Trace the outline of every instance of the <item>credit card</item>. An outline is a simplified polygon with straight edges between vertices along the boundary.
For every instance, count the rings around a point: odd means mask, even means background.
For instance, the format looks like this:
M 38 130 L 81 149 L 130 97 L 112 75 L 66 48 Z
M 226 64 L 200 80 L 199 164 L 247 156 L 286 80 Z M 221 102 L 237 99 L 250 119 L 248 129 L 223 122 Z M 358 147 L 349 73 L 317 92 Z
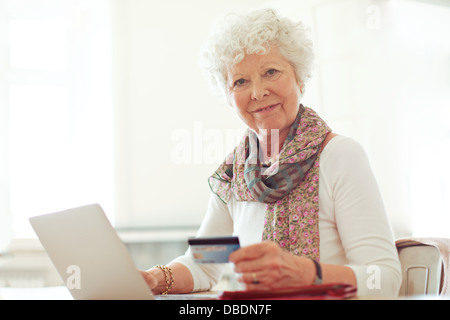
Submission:
M 196 263 L 204 264 L 221 263 L 225 263 L 229 262 L 229 255 L 234 251 L 240 248 L 239 238 L 237 237 L 227 236 L 229 237 L 215 237 L 193 238 L 187 239 L 190 246 L 193 258 Z

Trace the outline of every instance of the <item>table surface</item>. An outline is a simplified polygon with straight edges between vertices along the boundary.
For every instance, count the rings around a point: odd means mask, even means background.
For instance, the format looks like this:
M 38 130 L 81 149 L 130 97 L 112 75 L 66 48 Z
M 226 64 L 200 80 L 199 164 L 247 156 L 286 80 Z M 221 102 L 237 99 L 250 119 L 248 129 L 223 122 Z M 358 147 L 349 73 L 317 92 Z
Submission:
M 0 287 L 0 300 L 74 300 L 67 288 L 63 286 L 56 286 L 54 287 L 24 288 Z M 356 297 L 350 300 L 397 300 L 401 299 L 424 300 L 441 300 L 450 299 L 450 297 L 437 296 L 433 295 L 419 295 L 421 296 L 416 296 L 393 298 L 379 297 L 375 296 L 367 297 Z M 169 300 L 173 299 L 180 300 L 191 300 L 193 296 L 200 300 L 204 299 L 206 300 L 210 299 L 219 292 L 200 292 L 198 293 L 183 295 L 177 295 L 157 296 L 159 301 L 165 299 Z
M 0 300 L 74 300 L 67 288 L 63 286 L 56 286 L 54 287 L 25 288 L 20 288 L 6 287 L 0 288 Z
M 64 286 L 55 286 L 53 287 L 25 288 L 4 287 L 0 287 L 0 300 L 74 300 L 68 289 Z M 188 294 L 181 294 L 162 296 L 161 295 L 155 296 L 158 300 L 190 300 L 194 299 L 203 300 L 211 300 L 218 295 L 218 292 L 212 291 L 202 292 Z

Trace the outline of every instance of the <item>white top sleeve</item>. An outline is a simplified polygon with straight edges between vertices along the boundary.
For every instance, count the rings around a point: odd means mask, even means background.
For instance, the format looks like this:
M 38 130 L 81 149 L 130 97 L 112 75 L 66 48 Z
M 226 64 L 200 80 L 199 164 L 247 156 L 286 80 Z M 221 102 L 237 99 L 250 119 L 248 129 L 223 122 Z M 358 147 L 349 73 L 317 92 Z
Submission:
M 205 218 L 203 220 L 196 237 L 221 236 L 230 236 L 233 232 L 233 221 L 231 218 L 227 207 L 216 195 L 212 193 L 209 202 Z M 220 264 L 197 264 L 193 261 L 190 250 L 189 248 L 185 255 L 177 258 L 173 261 L 184 264 L 190 271 L 193 277 L 194 283 L 194 292 L 210 290 L 214 285 L 216 285 L 222 276 L 224 269 L 224 265 Z
M 319 213 L 320 259 L 322 263 L 346 265 L 352 268 L 356 276 L 359 296 L 374 295 L 397 296 L 401 282 L 400 265 L 392 233 L 377 184 L 366 155 L 361 146 L 353 139 L 342 136 L 337 136 L 331 140 L 323 151 L 320 160 L 319 187 Z M 247 245 L 261 241 L 265 211 L 265 204 L 256 202 L 238 202 L 233 199 L 226 205 L 216 195 L 211 194 L 208 209 L 197 236 L 235 235 L 239 236 L 241 245 Z M 185 255 L 175 260 L 189 267 L 194 279 L 194 291 L 207 290 L 213 287 L 221 277 L 224 265 L 197 265 L 192 261 L 189 250 Z
M 323 211 L 323 218 L 329 221 L 319 221 L 320 237 L 324 234 L 323 246 L 325 262 L 344 264 L 352 268 L 356 276 L 359 296 L 372 295 L 397 296 L 402 280 L 400 265 L 392 231 L 385 210 L 381 195 L 366 154 L 361 146 L 352 139 L 337 135 L 322 152 L 320 174 L 324 177 L 319 182 L 319 204 L 319 218 Z M 342 255 L 334 257 L 332 252 Z

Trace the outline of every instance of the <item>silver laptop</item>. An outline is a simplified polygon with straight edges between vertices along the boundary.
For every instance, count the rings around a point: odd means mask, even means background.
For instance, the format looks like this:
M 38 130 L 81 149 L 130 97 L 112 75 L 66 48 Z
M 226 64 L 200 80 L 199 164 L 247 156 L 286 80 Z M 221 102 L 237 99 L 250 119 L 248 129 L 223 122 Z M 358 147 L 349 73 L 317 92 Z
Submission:
M 30 218 L 30 222 L 42 244 L 74 299 L 105 300 L 151 300 L 159 296 L 154 296 L 136 267 L 126 247 L 110 223 L 101 207 L 97 204 L 90 205 L 55 213 L 38 216 Z M 171 299 L 191 296 L 192 299 L 213 298 L 213 296 L 208 295 L 204 297 L 192 295 L 172 295 Z

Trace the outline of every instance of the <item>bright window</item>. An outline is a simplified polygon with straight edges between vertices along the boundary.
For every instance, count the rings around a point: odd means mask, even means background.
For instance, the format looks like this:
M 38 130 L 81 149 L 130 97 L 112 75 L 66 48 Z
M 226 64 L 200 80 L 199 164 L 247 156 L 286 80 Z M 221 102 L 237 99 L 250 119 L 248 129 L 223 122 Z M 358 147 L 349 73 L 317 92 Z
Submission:
M 32 70 L 55 71 L 63 71 L 67 69 L 68 49 L 68 27 L 67 18 L 63 17 L 54 17 L 56 18 L 36 19 L 10 19 L 9 32 L 10 64 L 12 68 L 18 68 Z
M 397 66 L 405 75 L 403 81 L 397 85 L 397 99 L 398 145 L 404 176 L 405 206 L 411 217 L 413 235 L 420 236 L 450 237 L 450 167 L 450 106 L 450 42 L 448 34 L 450 27 L 450 6 L 441 6 L 414 1 L 400 1 L 392 6 L 395 19 L 392 28 L 393 37 L 397 39 L 396 46 L 399 62 Z
M 2 229 L 12 228 L 14 237 L 35 237 L 28 221 L 29 217 L 96 202 L 103 206 L 112 220 L 113 192 L 113 151 L 112 64 L 110 2 L 106 0 L 87 1 L 83 0 L 64 1 L 44 0 L 0 0 L 1 22 L 7 31 L 0 33 L 0 43 L 5 44 L 0 55 L 3 68 L 0 77 L 1 92 L 6 93 L 1 105 L 1 114 L 6 117 L 6 128 L 2 128 L 1 157 L 4 163 L 2 177 L 6 177 L 6 204 L 2 203 L 0 223 Z

